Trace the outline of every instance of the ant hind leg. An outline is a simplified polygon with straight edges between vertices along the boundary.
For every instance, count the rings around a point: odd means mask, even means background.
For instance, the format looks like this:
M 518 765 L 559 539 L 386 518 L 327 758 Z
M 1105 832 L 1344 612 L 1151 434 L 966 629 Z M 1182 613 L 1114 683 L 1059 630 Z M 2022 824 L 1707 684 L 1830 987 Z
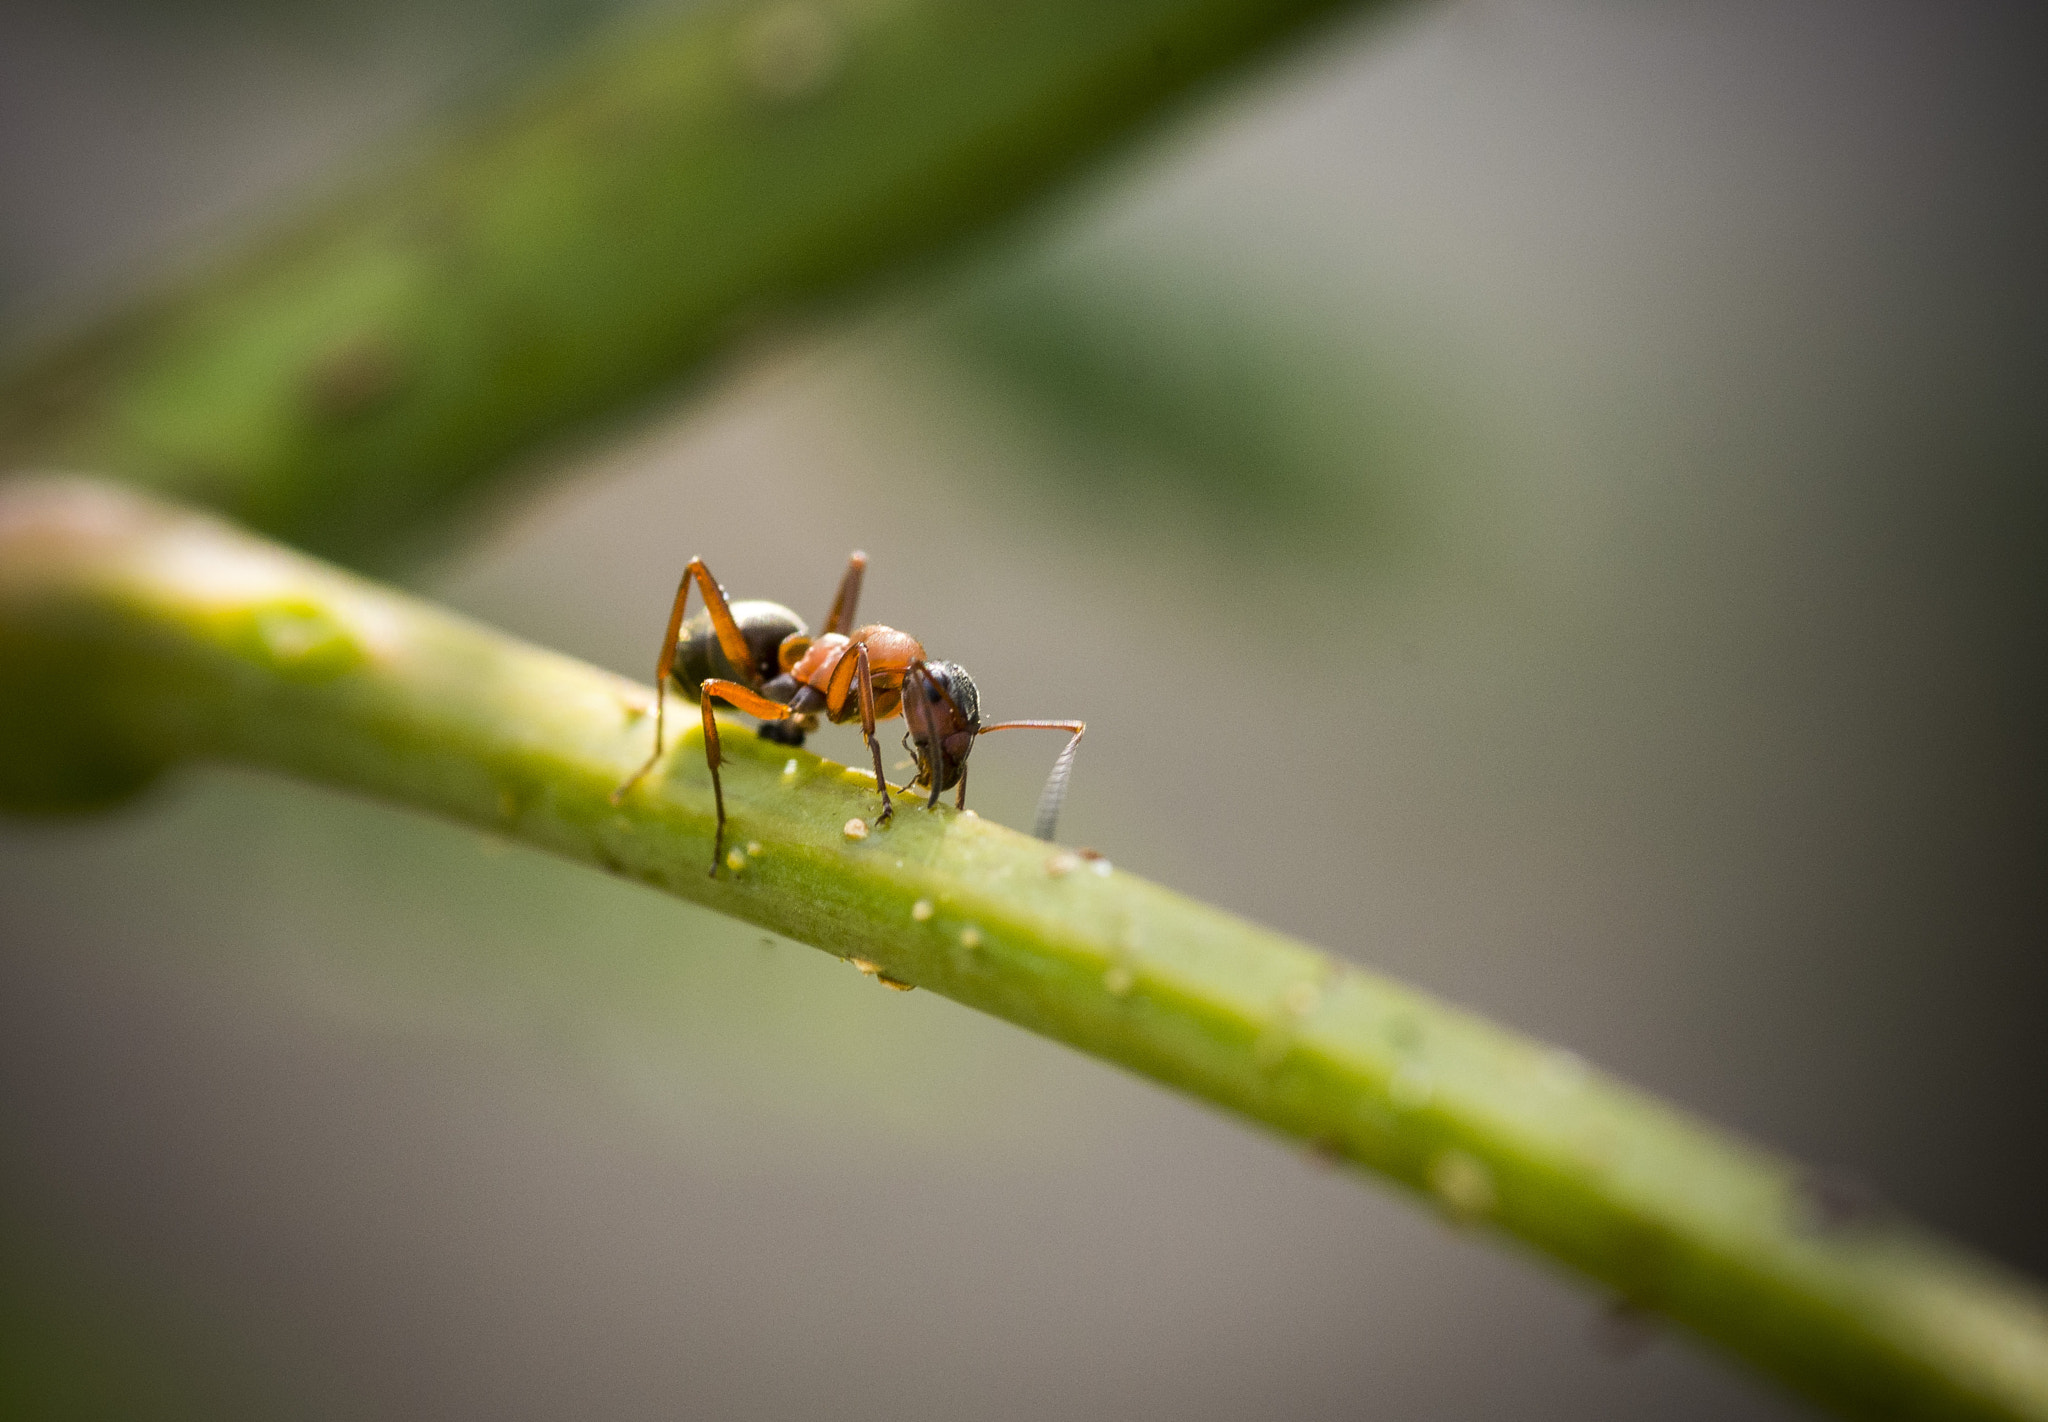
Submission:
M 660 760 L 665 746 L 665 709 L 666 693 L 692 580 L 699 586 L 721 647 L 736 668 L 748 665 L 751 654 L 721 589 L 701 558 L 691 558 L 680 579 L 662 642 L 655 675 L 657 709 L 654 747 L 647 760 L 609 795 L 612 804 L 621 804 L 625 796 Z

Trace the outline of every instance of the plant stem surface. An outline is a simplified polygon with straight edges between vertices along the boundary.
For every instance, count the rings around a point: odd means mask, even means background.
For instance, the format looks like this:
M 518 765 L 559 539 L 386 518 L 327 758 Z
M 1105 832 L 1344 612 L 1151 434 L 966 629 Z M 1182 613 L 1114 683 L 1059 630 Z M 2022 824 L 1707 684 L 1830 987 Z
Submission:
M 969 815 L 903 798 L 891 824 L 848 834 L 879 808 L 871 777 L 728 727 L 724 773 L 733 855 L 710 877 L 711 794 L 698 730 L 677 736 L 670 756 L 616 807 L 609 794 L 644 757 L 653 731 L 649 689 L 512 639 L 205 517 L 82 480 L 0 485 L 0 804 L 17 810 L 74 811 L 117 800 L 177 761 L 210 758 L 250 763 L 454 819 L 668 891 L 854 960 L 888 983 L 929 989 L 1138 1072 L 1417 1192 L 1457 1226 L 1517 1239 L 1598 1283 L 1628 1306 L 1677 1322 L 1841 1412 L 1870 1417 L 2048 1418 L 2048 1309 L 2033 1288 L 1830 1182 L 1604 1077 L 1568 1052 L 1532 1041 L 1326 954 L 1150 884 L 1099 858 L 1050 846 Z

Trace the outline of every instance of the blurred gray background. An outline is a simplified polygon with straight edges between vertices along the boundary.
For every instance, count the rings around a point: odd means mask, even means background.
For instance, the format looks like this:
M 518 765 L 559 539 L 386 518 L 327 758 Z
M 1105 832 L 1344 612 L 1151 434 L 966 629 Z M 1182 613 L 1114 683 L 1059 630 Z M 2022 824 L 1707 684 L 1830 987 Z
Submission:
M 1545 1037 L 1776 1147 L 1858 1174 L 1929 1221 L 2047 1276 L 2042 686 L 2048 347 L 2048 45 L 2035 6 L 1474 0 L 1346 24 L 1221 92 L 995 239 L 867 304 L 762 335 L 694 393 L 547 459 L 416 586 L 529 637 L 643 675 L 679 563 L 700 552 L 730 588 L 820 613 L 849 547 L 874 557 L 864 610 L 972 667 L 994 712 L 1089 720 L 1064 838 Z M 108 821 L 0 826 L 0 1385 L 50 1415 L 852 1418 L 1786 1418 L 1799 1409 L 1682 1338 L 1615 1350 L 1591 1292 L 1206 1110 L 926 994 L 892 995 L 814 951 L 462 830 L 237 770 L 199 770 Z M 604 3 L 10 0 L 0 21 L 0 343 L 15 351 L 377 154 L 424 116 L 477 102 L 607 17 Z M 1015 738 L 976 757 L 978 808 L 1023 824 L 1052 748 Z

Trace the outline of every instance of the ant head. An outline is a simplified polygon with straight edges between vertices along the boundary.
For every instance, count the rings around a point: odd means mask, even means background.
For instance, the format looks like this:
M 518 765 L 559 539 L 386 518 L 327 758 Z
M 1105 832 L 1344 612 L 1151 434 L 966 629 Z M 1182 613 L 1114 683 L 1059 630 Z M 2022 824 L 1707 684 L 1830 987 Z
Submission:
M 930 786 L 933 796 L 958 784 L 980 728 L 978 693 L 973 680 L 963 668 L 949 661 L 933 660 L 914 663 L 905 678 L 902 710 L 909 729 L 905 740 L 918 766 L 915 783 Z

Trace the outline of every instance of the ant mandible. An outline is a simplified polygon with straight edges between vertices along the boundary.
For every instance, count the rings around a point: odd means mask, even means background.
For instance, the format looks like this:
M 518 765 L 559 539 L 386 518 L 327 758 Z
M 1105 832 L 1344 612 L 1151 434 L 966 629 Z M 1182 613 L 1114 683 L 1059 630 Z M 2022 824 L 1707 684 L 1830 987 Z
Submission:
M 959 786 L 956 807 L 965 808 L 967 759 L 978 736 L 1006 729 L 1059 729 L 1070 733 L 1040 797 L 1033 833 L 1051 840 L 1084 722 L 1027 720 L 981 725 L 977 687 L 957 663 L 926 658 L 922 644 L 907 634 L 879 624 L 851 627 L 867 560 L 864 552 L 853 552 L 821 634 L 812 639 L 800 617 L 782 605 L 756 599 L 731 603 L 699 557 L 687 563 L 672 605 L 656 669 L 657 709 L 654 749 L 646 762 L 610 795 L 616 805 L 664 753 L 666 683 L 672 678 L 701 706 L 705 752 L 713 783 L 718 818 L 710 876 L 717 877 L 727 819 L 719 770 L 723 758 L 712 703 L 719 700 L 761 719 L 758 735 L 776 743 L 800 746 L 821 712 L 837 725 L 859 717 L 883 804 L 878 827 L 894 814 L 874 727 L 900 713 L 909 727 L 904 740 L 917 770 L 902 792 L 928 784 L 932 809 L 943 791 Z M 691 583 L 699 587 L 706 610 L 684 622 Z

